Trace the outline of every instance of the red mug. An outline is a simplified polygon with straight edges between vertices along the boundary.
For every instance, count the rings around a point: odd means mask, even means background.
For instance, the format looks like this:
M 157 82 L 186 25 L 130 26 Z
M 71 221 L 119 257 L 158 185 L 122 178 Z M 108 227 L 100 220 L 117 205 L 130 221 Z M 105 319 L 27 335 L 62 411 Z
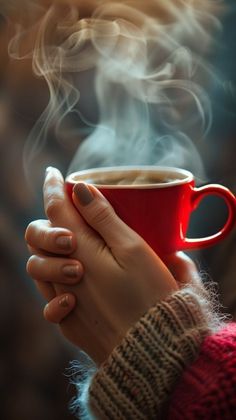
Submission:
M 162 257 L 177 251 L 196 249 L 212 245 L 223 239 L 234 227 L 236 218 L 236 198 L 225 186 L 214 184 L 209 184 L 196 189 L 192 172 L 177 168 L 152 166 L 129 167 L 116 167 L 89 169 L 72 173 L 66 179 L 66 187 L 70 197 L 76 182 L 82 181 L 96 186 L 111 204 L 121 219 L 145 239 L 155 252 Z M 215 195 L 223 198 L 228 208 L 228 215 L 227 220 L 222 229 L 213 235 L 207 237 L 192 239 L 186 237 L 188 227 L 191 214 L 197 207 L 202 199 L 210 195 Z

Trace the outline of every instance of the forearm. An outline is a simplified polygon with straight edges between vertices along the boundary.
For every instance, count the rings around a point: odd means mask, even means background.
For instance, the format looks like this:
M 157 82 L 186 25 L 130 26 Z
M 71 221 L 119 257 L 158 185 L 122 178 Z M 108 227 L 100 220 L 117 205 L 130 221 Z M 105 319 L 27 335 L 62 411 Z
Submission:
M 198 298 L 191 289 L 183 289 L 149 310 L 143 317 L 129 332 L 121 344 L 112 353 L 106 363 L 104 363 L 95 375 L 92 381 L 89 392 L 89 401 L 91 410 L 95 413 L 97 418 L 112 419 L 156 419 L 158 414 L 161 414 L 164 407 L 185 367 L 197 357 L 200 346 L 204 338 L 210 331 L 203 308 Z

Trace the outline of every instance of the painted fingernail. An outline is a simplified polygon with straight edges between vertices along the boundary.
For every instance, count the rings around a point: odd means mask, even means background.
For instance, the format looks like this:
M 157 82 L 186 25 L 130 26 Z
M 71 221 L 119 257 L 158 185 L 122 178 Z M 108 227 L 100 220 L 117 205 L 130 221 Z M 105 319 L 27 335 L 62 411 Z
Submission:
M 69 307 L 69 296 L 67 295 L 65 296 L 63 296 L 58 302 L 59 306 L 63 307 L 64 308 Z
M 85 206 L 91 203 L 91 202 L 94 198 L 93 194 L 92 193 L 86 184 L 80 182 L 75 185 L 73 190 L 79 200 L 81 205 L 84 206 Z
M 65 265 L 62 269 L 63 273 L 66 277 L 73 278 L 77 278 L 79 274 L 80 270 L 78 265 Z
M 65 236 L 60 236 L 56 238 L 56 245 L 63 250 L 70 250 L 72 247 L 72 236 L 67 236 L 63 235 Z

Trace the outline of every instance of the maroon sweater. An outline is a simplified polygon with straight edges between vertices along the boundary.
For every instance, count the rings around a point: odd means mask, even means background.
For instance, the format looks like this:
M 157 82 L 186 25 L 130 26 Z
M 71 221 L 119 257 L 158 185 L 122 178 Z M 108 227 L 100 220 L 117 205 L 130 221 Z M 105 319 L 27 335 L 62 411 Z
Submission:
M 205 339 L 198 357 L 192 365 L 186 369 L 175 390 L 170 405 L 168 420 L 181 420 L 185 419 L 190 420 L 205 420 L 203 419 L 225 420 L 236 419 L 236 323 L 230 323 L 224 329 L 213 335 L 209 336 Z

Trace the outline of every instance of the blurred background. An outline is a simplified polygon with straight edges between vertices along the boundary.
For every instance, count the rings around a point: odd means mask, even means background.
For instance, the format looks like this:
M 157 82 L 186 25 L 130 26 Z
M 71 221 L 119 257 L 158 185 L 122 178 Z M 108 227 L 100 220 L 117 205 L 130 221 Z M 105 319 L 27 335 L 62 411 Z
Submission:
M 58 420 L 73 418 L 68 409 L 69 401 L 75 392 L 66 375 L 66 369 L 69 365 L 69 361 L 78 358 L 78 352 L 60 335 L 55 326 L 47 325 L 42 316 L 42 308 L 44 304 L 24 270 L 28 254 L 24 241 L 24 232 L 27 225 L 31 220 L 43 217 L 41 186 L 42 176 L 35 181 L 34 192 L 25 177 L 23 169 L 23 150 L 30 132 L 47 104 L 48 92 L 45 82 L 33 75 L 31 59 L 19 60 L 9 57 L 8 46 L 18 21 L 22 19 L 26 28 L 36 18 L 28 12 L 26 0 L 22 1 L 0 0 L 0 166 L 0 257 L 1 261 L 0 292 L 1 305 L 0 316 L 0 393 L 1 419 L 6 420 Z M 218 84 L 207 81 L 207 89 L 213 104 L 213 123 L 207 139 L 196 144 L 202 157 L 207 177 L 207 182 L 222 183 L 236 193 L 236 172 L 235 167 L 236 145 L 236 106 L 236 10 L 233 0 L 224 2 L 230 7 L 222 18 L 223 29 L 209 58 L 210 62 L 219 73 L 223 82 Z M 200 269 L 208 273 L 209 277 L 218 283 L 221 300 L 226 311 L 236 318 L 236 231 L 219 245 L 192 254 Z M 50 140 L 35 165 L 35 172 L 42 174 L 42 169 L 49 165 L 55 165 L 65 173 L 80 141 L 79 137 L 67 143 L 57 141 L 54 133 L 49 132 Z M 204 235 L 213 232 L 223 224 L 226 216 L 226 209 L 220 199 L 211 198 L 206 200 L 192 222 L 190 231 L 191 235 Z M 32 35 L 25 39 L 25 46 L 30 45 Z M 49 8 L 51 1 L 42 2 Z M 207 211 L 208 217 L 203 216 Z

